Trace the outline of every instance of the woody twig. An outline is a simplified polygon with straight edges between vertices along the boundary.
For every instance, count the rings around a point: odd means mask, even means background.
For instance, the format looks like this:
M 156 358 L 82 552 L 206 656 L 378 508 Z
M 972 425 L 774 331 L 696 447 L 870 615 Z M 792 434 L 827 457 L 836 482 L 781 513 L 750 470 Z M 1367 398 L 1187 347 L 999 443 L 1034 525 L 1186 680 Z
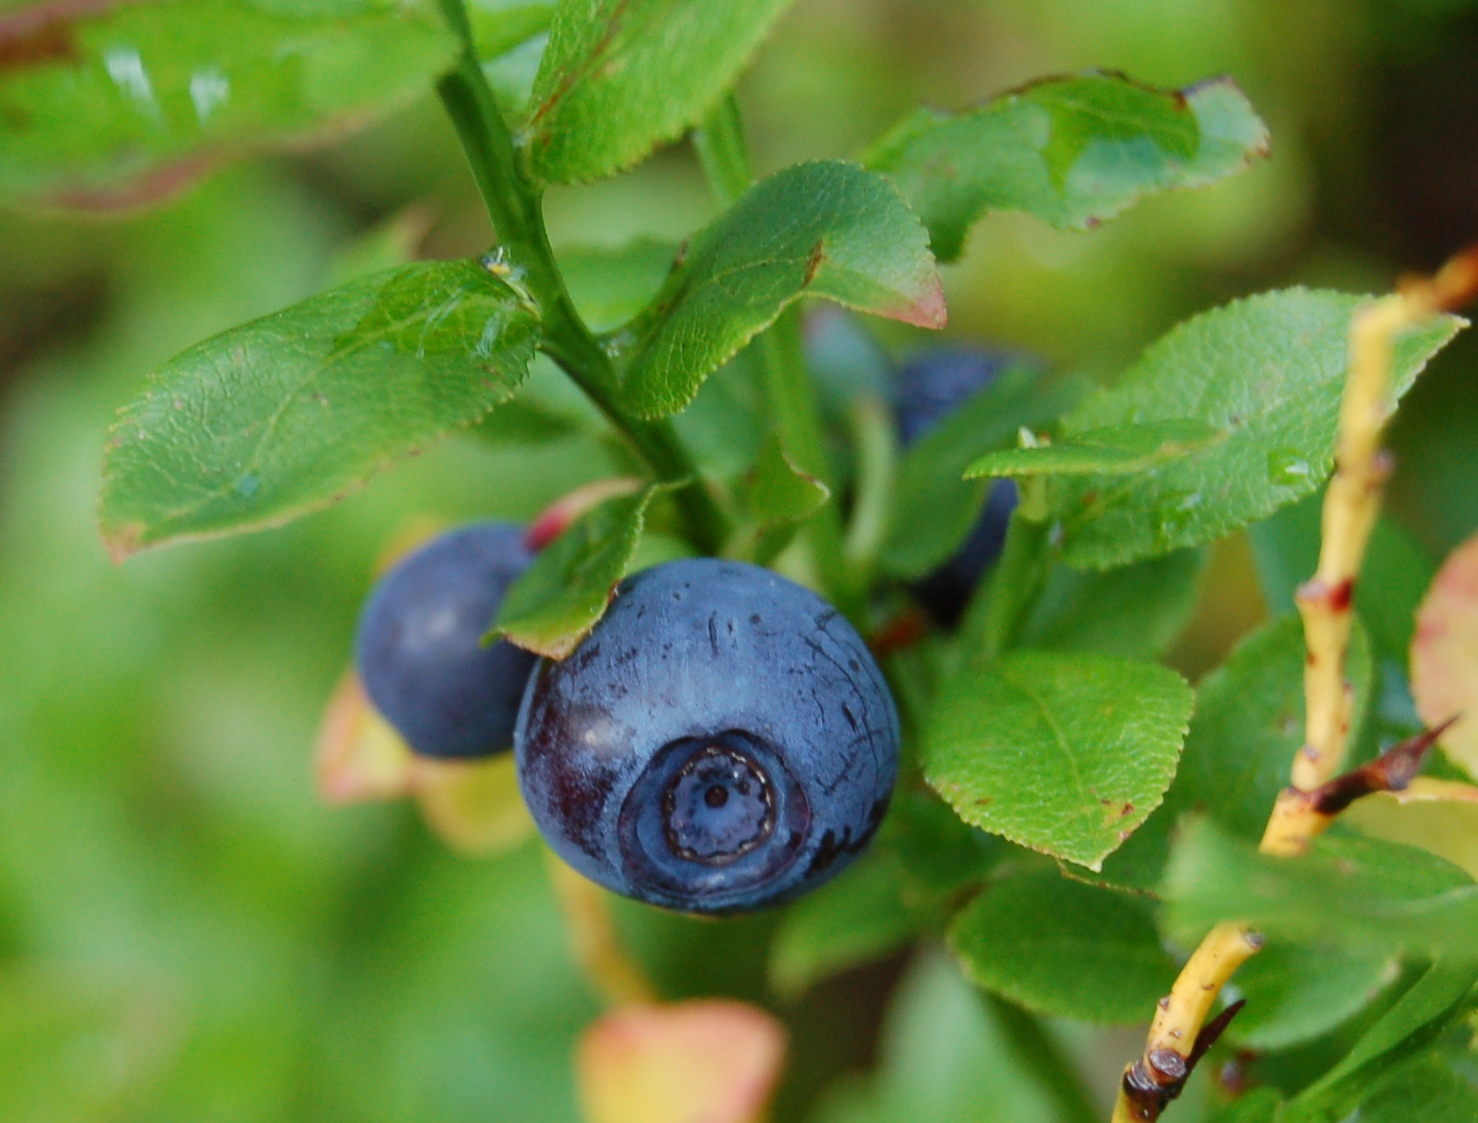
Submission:
M 1342 404 L 1334 474 L 1324 500 L 1320 560 L 1314 577 L 1298 589 L 1297 600 L 1306 636 L 1305 741 L 1292 766 L 1292 785 L 1278 797 L 1260 845 L 1261 852 L 1283 857 L 1300 856 L 1352 801 L 1375 791 L 1402 791 L 1414 776 L 1427 750 L 1452 720 L 1392 748 L 1373 763 L 1340 776 L 1351 725 L 1352 693 L 1345 677 L 1355 585 L 1391 464 L 1380 446 L 1381 431 L 1393 408 L 1389 402 L 1394 338 L 1399 331 L 1478 298 L 1478 246 L 1452 259 L 1435 277 L 1405 280 L 1396 294 L 1370 303 L 1357 312 L 1351 323 L 1349 375 Z M 1161 1000 L 1141 1058 L 1125 1069 L 1112 1123 L 1153 1123 L 1180 1092 L 1198 1060 L 1238 1009 L 1230 1006 L 1210 1024 L 1205 1022 L 1221 989 L 1238 967 L 1262 947 L 1262 937 L 1244 924 L 1222 923 L 1214 927 L 1184 966 L 1170 994 Z

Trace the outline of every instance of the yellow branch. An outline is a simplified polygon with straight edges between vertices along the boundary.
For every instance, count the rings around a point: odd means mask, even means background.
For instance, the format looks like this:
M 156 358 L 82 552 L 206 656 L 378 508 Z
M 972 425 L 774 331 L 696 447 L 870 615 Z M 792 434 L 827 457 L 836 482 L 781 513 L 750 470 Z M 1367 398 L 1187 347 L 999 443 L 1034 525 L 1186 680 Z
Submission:
M 1452 259 L 1435 278 L 1405 281 L 1399 293 L 1358 309 L 1351 322 L 1349 372 L 1341 410 L 1335 469 L 1324 502 L 1319 563 L 1314 577 L 1298 589 L 1296 601 L 1304 623 L 1307 653 L 1305 673 L 1306 739 L 1292 766 L 1292 784 L 1278 798 L 1258 849 L 1283 858 L 1301 856 L 1351 799 L 1382 786 L 1405 787 L 1437 729 L 1410 740 L 1357 774 L 1335 780 L 1346 754 L 1353 696 L 1345 677 L 1354 590 L 1391 463 L 1380 447 L 1381 432 L 1393 408 L 1389 399 L 1394 337 L 1401 330 L 1478 296 L 1478 250 L 1477 246 Z M 1263 938 L 1242 924 L 1222 923 L 1211 930 L 1183 968 L 1169 996 L 1161 1000 L 1141 1058 L 1125 1068 L 1112 1123 L 1152 1123 L 1179 1093 L 1197 1056 L 1197 1039 L 1219 992 L 1238 967 L 1260 949 Z

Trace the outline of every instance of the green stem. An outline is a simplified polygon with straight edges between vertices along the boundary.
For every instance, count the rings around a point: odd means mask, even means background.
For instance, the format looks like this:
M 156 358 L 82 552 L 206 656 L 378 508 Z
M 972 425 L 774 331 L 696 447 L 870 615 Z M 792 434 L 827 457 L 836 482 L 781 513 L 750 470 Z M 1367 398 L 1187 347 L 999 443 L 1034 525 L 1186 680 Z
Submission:
M 706 553 L 717 553 L 728 534 L 727 520 L 698 475 L 696 466 L 669 421 L 643 421 L 624 410 L 617 398 L 618 378 L 610 357 L 576 311 L 556 263 L 543 220 L 540 191 L 520 163 L 511 135 L 473 52 L 468 21 L 461 0 L 441 0 L 450 25 L 463 38 L 464 50 L 455 67 L 438 82 L 438 93 L 452 121 L 495 230 L 511 282 L 526 289 L 540 306 L 542 331 L 541 348 L 555 360 L 629 442 L 660 480 L 686 483 L 673 494 L 692 543 Z
M 784 312 L 755 341 L 765 395 L 786 452 L 798 467 L 836 490 L 835 472 L 827 451 L 814 389 L 808 373 L 797 314 L 793 308 Z M 715 198 L 724 206 L 732 205 L 753 182 L 737 103 L 731 93 L 708 115 L 695 137 L 697 152 Z M 839 506 L 829 502 L 806 524 L 805 533 L 813 549 L 821 580 L 829 596 L 846 615 L 859 622 L 865 608 L 865 592 L 846 557 Z
M 892 415 L 888 408 L 879 398 L 869 395 L 857 398 L 850 414 L 853 447 L 856 451 L 854 499 L 845 542 L 845 553 L 850 564 L 856 568 L 864 582 L 869 579 L 890 520 L 893 491 L 892 487 L 897 461 L 897 443 Z
M 962 645 L 967 651 L 979 651 L 988 659 L 995 659 L 1013 646 L 1044 585 L 1050 558 L 1050 522 L 1031 519 L 1021 505 L 1011 517 L 1001 556 L 989 577 L 976 592 L 969 606 L 961 629 Z

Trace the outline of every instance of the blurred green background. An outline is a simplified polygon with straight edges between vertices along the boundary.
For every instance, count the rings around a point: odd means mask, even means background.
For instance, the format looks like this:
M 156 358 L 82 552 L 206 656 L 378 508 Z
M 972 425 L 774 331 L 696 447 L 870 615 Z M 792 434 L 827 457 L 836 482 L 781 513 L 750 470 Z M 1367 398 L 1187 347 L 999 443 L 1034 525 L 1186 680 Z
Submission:
M 312 794 L 309 753 L 322 705 L 347 659 L 355 616 L 378 551 L 412 516 L 525 518 L 571 487 L 612 470 L 599 444 L 579 437 L 535 450 L 500 450 L 459 438 L 430 451 L 333 509 L 284 529 L 108 563 L 93 524 L 105 427 L 153 367 L 201 337 L 316 292 L 360 237 L 415 202 L 433 218 L 421 252 L 434 257 L 480 253 L 492 239 L 450 131 L 430 94 L 395 117 L 326 150 L 228 168 L 156 213 L 106 221 L 0 214 L 0 1119 L 7 1121 L 567 1121 L 576 1118 L 570 1045 L 599 1007 L 572 966 L 536 846 L 482 862 L 448 853 L 405 805 L 327 809 Z M 1300 282 L 1376 292 L 1478 237 L 1478 12 L 1454 0 L 798 0 L 739 89 L 760 171 L 813 156 L 850 155 L 920 101 L 953 109 L 1042 75 L 1097 65 L 1169 86 L 1230 72 L 1272 125 L 1273 159 L 1208 191 L 1154 199 L 1092 235 L 1060 234 L 1019 216 L 993 215 L 977 229 L 964 262 L 946 271 L 953 336 L 1013 345 L 1107 377 L 1178 318 L 1244 293 Z M 992 1024 L 932 955 L 854 972 L 787 1003 L 763 984 L 771 917 L 705 923 L 623 906 L 619 918 L 669 996 L 727 992 L 769 1004 L 792 1028 L 793 1056 L 775 1121 L 859 1117 L 832 1084 L 883 1059 L 888 1087 L 867 1117 L 936 1120 L 1050 1119 L 1041 1103 L 1000 1097 L 1010 1067 L 993 1051 Z M 1393 512 L 1436 558 L 1478 526 L 1478 338 L 1460 339 L 1420 383 L 1398 423 Z M 679 240 L 713 212 L 690 150 L 679 144 L 621 179 L 548 197 L 555 246 L 616 245 L 639 235 Z M 1264 612 L 1243 542 L 1219 546 L 1197 618 L 1173 658 L 1194 675 Z M 1059 1026 L 1105 1095 L 1136 1036 L 1102 1037 Z M 879 335 L 900 356 L 930 341 L 890 323 Z

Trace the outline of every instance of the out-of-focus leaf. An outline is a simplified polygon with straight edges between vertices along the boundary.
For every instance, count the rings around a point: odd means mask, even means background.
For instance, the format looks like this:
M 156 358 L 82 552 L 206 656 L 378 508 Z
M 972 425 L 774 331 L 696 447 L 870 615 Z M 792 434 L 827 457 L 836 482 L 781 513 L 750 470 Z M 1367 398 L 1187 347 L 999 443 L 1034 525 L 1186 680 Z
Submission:
M 1444 563 L 1421 604 L 1411 651 L 1411 685 L 1419 716 L 1430 727 L 1462 714 L 1441 736 L 1439 743 L 1450 758 L 1464 767 L 1470 775 L 1478 777 L 1478 536 L 1471 537 L 1455 550 Z
M 605 419 L 565 374 L 547 356 L 537 355 L 530 364 L 528 374 L 515 395 L 469 429 L 469 434 L 493 446 L 529 447 L 560 441 L 580 433 L 599 434 L 609 430 Z
M 785 1050 L 785 1032 L 777 1020 L 757 1007 L 729 1000 L 701 1000 L 668 1005 L 623 1006 L 610 1011 L 585 1031 L 577 1045 L 576 1066 L 584 1123 L 759 1123 L 780 1073 Z
M 123 558 L 141 547 L 278 525 L 339 499 L 398 457 L 413 453 L 454 428 L 471 424 L 513 393 L 533 356 L 536 315 L 504 284 L 472 261 L 421 263 L 354 282 L 207 340 L 170 361 L 154 376 L 145 395 L 121 412 L 110 438 L 100 522 L 113 556 Z
M 1095 73 L 1038 82 L 972 110 L 950 115 L 922 109 L 902 122 L 872 148 L 863 162 L 893 179 L 928 226 L 936 253 L 943 262 L 958 258 L 970 226 L 989 210 L 1022 210 L 1058 228 L 1085 229 L 1112 218 L 1143 195 L 1168 189 L 1204 185 L 1240 170 L 1267 151 L 1268 131 L 1239 89 L 1229 79 L 1217 79 L 1180 91 L 1151 88 L 1114 74 Z
M 1278 1050 L 1316 1038 L 1348 1020 L 1370 1003 L 1399 973 L 1395 960 L 1385 953 L 1324 946 L 1305 946 L 1271 943 L 1238 970 L 1233 983 L 1248 1003 L 1226 1032 L 1228 1037 L 1242 1046 L 1259 1051 Z
M 1478 880 L 1478 786 L 1418 775 L 1402 792 L 1384 792 L 1356 801 L 1340 819 L 1366 835 L 1426 850 L 1448 860 Z
M 1085 571 L 1058 564 L 1050 571 L 1042 592 L 1021 631 L 1020 646 L 1069 651 L 1092 651 L 1134 659 L 1155 659 L 1178 637 L 1196 607 L 1207 551 L 1193 548 L 1107 571 Z
M 964 472 L 967 479 L 987 477 L 1029 477 L 1037 475 L 1114 475 L 1134 473 L 1181 457 L 1216 443 L 1224 432 L 1194 419 L 1174 419 L 1085 431 L 1048 445 L 1006 449 L 989 453 L 972 463 Z
M 414 758 L 407 744 L 372 705 L 357 674 L 352 670 L 345 671 L 327 706 L 315 747 L 314 768 L 318 794 L 329 803 L 342 804 L 393 799 L 409 794 L 413 781 Z
M 418 805 L 432 831 L 447 844 L 460 851 L 484 856 L 502 852 L 533 836 L 536 829 L 520 794 L 512 752 L 477 760 L 440 760 L 420 757 L 414 761 L 413 789 Z
M 1087 400 L 1064 419 L 1064 437 L 1107 427 L 1194 418 L 1226 433 L 1225 438 L 1208 447 L 1132 476 L 1067 477 L 1053 484 L 1053 507 L 1063 523 L 1065 557 L 1073 565 L 1102 569 L 1213 540 L 1313 492 L 1330 471 L 1348 356 L 1348 321 L 1362 298 L 1334 292 L 1288 289 L 1238 301 L 1183 322 L 1151 346 L 1115 386 Z M 1402 334 L 1396 340 L 1392 400 L 1404 394 L 1424 364 L 1464 326 L 1456 317 L 1443 317 Z
M 1380 1085 L 1377 1091 L 1360 1106 L 1359 1123 L 1409 1123 L 1418 1119 L 1422 1123 L 1471 1123 L 1478 1118 L 1478 1090 L 1441 1057 L 1430 1057 L 1404 1068 Z
M 1173 776 L 1193 704 L 1192 690 L 1176 673 L 1160 666 L 1101 655 L 1020 651 L 992 663 L 976 663 L 964 669 L 942 688 L 923 734 L 922 760 L 926 779 L 966 821 L 1025 845 L 1095 870 L 1158 806 Z
M 434 216 L 428 207 L 411 206 L 365 232 L 335 253 L 328 270 L 328 282 L 333 287 L 407 264 L 415 259 L 417 251 L 434 222 Z
M 846 871 L 785 911 L 771 947 L 770 980 L 780 993 L 794 996 L 822 979 L 877 958 L 903 945 L 920 930 L 925 917 L 905 905 L 903 875 L 895 855 L 875 848 Z
M 1473 988 L 1478 982 L 1478 961 L 1438 960 L 1365 1034 L 1341 1062 L 1291 1101 L 1283 1119 L 1290 1123 L 1337 1123 L 1348 1115 L 1392 1069 L 1431 1043 L 1453 1020 L 1471 1010 Z M 1426 1115 L 1409 1114 L 1401 1118 L 1426 1121 Z
M 902 460 L 896 479 L 891 519 L 880 558 L 881 567 L 896 577 L 919 578 L 946 560 L 958 548 L 977 520 L 989 483 L 983 480 L 967 481 L 962 478 L 967 466 L 986 452 L 1014 444 L 1020 427 L 1037 428 L 1052 424 L 1082 396 L 1081 384 L 1071 380 L 1042 381 L 1034 372 L 1021 368 L 1006 369 L 984 392 L 980 392 L 909 448 Z
M 300 11 L 243 0 L 175 0 L 146 4 L 115 2 L 34 5 L 0 15 L 0 196 L 30 204 L 103 209 L 140 205 L 177 191 L 213 165 L 264 145 L 297 144 L 366 123 L 425 89 L 452 60 L 456 44 L 432 3 L 347 0 L 332 11 Z
M 1253 843 L 1237 838 L 1209 819 L 1191 819 L 1184 824 L 1175 842 L 1161 891 L 1166 905 L 1162 918 L 1169 935 L 1189 947 L 1214 924 L 1224 920 L 1246 922 L 1271 938 L 1304 944 L 1333 944 L 1386 951 L 1405 950 L 1420 954 L 1470 956 L 1478 962 L 1478 885 L 1460 869 L 1424 851 L 1377 840 L 1352 837 L 1325 837 L 1297 861 L 1260 854 Z
M 1052 1091 L 1036 1074 L 993 1007 L 965 981 L 956 965 L 938 953 L 921 957 L 901 983 L 884 1026 L 878 1070 L 868 1084 L 856 1087 L 843 1099 L 833 1099 L 819 1114 L 820 1123 L 961 1123 L 1065 1123 Z
M 679 248 L 666 242 L 642 238 L 617 248 L 571 247 L 558 252 L 560 268 L 571 296 L 583 318 L 595 331 L 610 331 L 631 319 L 643 310 L 661 288 L 678 257 Z
M 556 6 L 555 0 L 467 0 L 466 7 L 477 56 L 484 60 L 494 59 L 548 29 Z
M 672 140 L 699 121 L 727 89 L 789 0 L 751 0 L 745 3 L 686 3 L 681 0 L 566 0 L 557 9 L 523 130 L 535 173 L 549 182 L 566 183 L 596 180 L 634 164 L 661 143 Z
M 873 847 L 898 855 L 907 899 L 910 903 L 929 902 L 947 898 L 983 880 L 1011 848 L 1003 840 L 965 822 L 930 789 L 921 784 L 899 784 Z
M 531 566 L 508 591 L 488 639 L 504 638 L 524 648 L 558 660 L 568 655 L 603 616 L 613 591 L 628 570 L 643 529 L 647 507 L 663 485 L 651 485 L 634 494 L 609 499 L 585 513 L 539 554 Z
M 945 309 L 940 279 L 922 227 L 893 187 L 880 177 L 842 161 L 821 161 L 792 166 L 750 188 L 731 209 L 696 236 L 647 310 L 611 341 L 626 350 L 622 363 L 622 397 L 642 417 L 662 416 L 683 409 L 706 378 L 801 295 L 820 296 L 863 311 L 932 329 L 944 325 Z
M 995 879 L 957 916 L 949 931 L 950 943 L 969 977 L 977 984 L 1038 1013 L 1060 1015 L 1094 1023 L 1129 1024 L 1142 1021 L 1176 980 L 1176 965 L 1160 943 L 1147 901 L 1070 880 L 1051 869 Z
M 797 468 L 783 450 L 778 434 L 772 434 L 765 442 L 753 467 L 739 485 L 738 495 L 753 525 L 752 539 L 748 553 L 757 564 L 767 564 L 777 556 L 790 541 L 799 525 L 823 506 L 830 497 L 830 491 L 825 484 Z
M 1276 1123 L 1284 1099 L 1276 1089 L 1264 1087 L 1251 1089 L 1211 1117 L 1209 1123 Z

